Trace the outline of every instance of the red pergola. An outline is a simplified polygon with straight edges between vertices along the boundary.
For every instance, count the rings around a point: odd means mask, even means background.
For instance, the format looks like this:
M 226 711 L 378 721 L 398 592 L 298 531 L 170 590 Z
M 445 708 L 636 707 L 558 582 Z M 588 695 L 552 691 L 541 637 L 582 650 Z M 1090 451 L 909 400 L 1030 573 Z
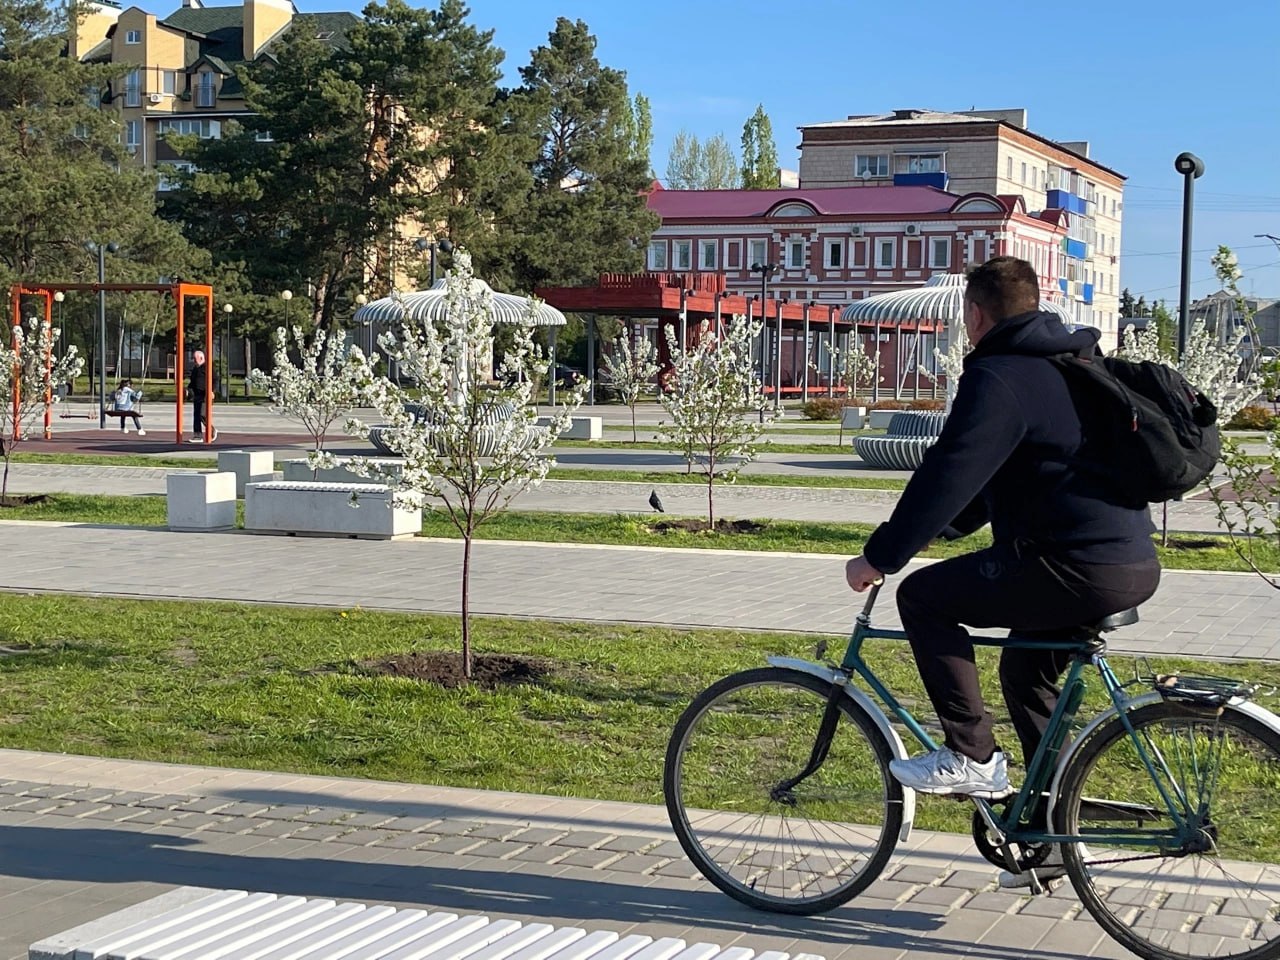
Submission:
M 205 352 L 208 359 L 205 370 L 207 397 L 213 398 L 213 326 L 214 306 L 212 286 L 202 284 L 176 281 L 168 284 L 71 283 L 17 284 L 10 288 L 13 327 L 21 326 L 22 297 L 29 296 L 42 298 L 44 309 L 44 323 L 51 326 L 53 295 L 58 292 L 153 292 L 170 294 L 176 303 L 177 343 L 175 371 L 176 396 L 176 442 L 181 443 L 183 438 L 183 400 L 185 320 L 186 298 L 203 298 L 205 302 Z M 212 402 L 206 408 L 204 441 L 210 444 L 214 432 Z M 51 437 L 51 398 L 46 397 L 44 432 L 45 440 Z M 16 431 L 18 402 L 15 384 L 14 406 Z

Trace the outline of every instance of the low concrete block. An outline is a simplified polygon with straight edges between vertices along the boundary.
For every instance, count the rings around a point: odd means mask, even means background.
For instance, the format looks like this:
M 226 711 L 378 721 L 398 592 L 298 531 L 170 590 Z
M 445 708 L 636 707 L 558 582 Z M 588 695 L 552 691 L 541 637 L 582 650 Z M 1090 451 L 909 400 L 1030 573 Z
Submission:
M 203 472 L 199 473 L 169 473 L 166 478 L 167 521 L 169 529 L 177 531 L 206 531 L 232 529 L 236 521 L 236 475 L 230 472 Z
M 570 424 L 567 430 L 560 437 L 564 439 L 574 439 L 599 440 L 603 438 L 603 428 L 602 417 L 596 416 L 575 416 L 570 418 Z M 552 418 L 548 417 L 538 417 L 537 426 L 545 427 L 550 425 Z
M 339 460 L 333 468 L 314 471 L 308 464 L 307 459 L 291 459 L 283 461 L 283 480 L 299 482 L 348 483 L 366 483 L 373 482 L 371 478 L 358 475 L 347 466 L 345 461 Z M 393 471 L 397 477 L 402 472 L 404 463 L 403 459 L 381 458 L 371 458 L 371 462 Z
M 247 532 L 371 539 L 395 539 L 420 533 L 422 520 L 421 508 L 409 509 L 393 505 L 390 488 L 386 484 L 272 481 L 252 484 L 246 488 L 245 509 L 245 528 Z M 358 506 L 352 506 L 353 495 Z
M 218 471 L 235 473 L 236 481 L 236 496 L 243 498 L 245 494 L 245 488 L 248 483 L 271 481 L 274 477 L 274 457 L 271 451 L 226 450 L 217 452 Z
M 841 425 L 842 429 L 861 429 L 866 421 L 867 411 L 864 406 L 847 406 L 842 408 Z

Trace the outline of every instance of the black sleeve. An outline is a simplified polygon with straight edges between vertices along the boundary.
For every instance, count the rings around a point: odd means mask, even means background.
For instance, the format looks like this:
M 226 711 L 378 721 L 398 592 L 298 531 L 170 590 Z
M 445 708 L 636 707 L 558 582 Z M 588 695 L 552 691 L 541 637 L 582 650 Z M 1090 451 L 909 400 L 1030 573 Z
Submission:
M 953 540 L 965 537 L 979 529 L 990 520 L 990 512 L 984 495 L 980 493 L 939 533 L 942 538 L 948 540 Z
M 863 553 L 872 566 L 886 574 L 896 573 L 951 522 L 961 517 L 1025 435 L 1027 426 L 1015 395 L 998 375 L 978 365 L 965 372 L 940 438 L 928 451 L 907 485 L 888 522 L 881 524 L 867 541 Z

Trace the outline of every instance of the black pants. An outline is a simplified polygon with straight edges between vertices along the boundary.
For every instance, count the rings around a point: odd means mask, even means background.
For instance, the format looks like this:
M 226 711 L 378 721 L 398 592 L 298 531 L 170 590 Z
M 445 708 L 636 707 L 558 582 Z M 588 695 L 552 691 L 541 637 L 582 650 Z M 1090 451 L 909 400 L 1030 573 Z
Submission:
M 192 394 L 193 412 L 193 433 L 200 435 L 203 431 L 206 412 L 206 394 L 193 392 Z
M 1050 639 L 1069 634 L 1071 629 L 1144 602 L 1154 594 L 1160 578 L 1158 561 L 1115 565 L 1084 564 L 1043 555 L 1033 547 L 1000 546 L 928 565 L 905 578 L 897 589 L 897 603 L 924 685 L 939 718 L 947 747 L 979 761 L 986 761 L 997 747 L 993 734 L 993 718 L 983 703 L 971 639 L 961 623 L 978 628 L 1008 628 L 1019 635 Z M 1034 754 L 1060 694 L 1058 681 L 1071 660 L 1066 651 L 1004 649 L 1000 662 L 1000 683 L 1027 764 Z

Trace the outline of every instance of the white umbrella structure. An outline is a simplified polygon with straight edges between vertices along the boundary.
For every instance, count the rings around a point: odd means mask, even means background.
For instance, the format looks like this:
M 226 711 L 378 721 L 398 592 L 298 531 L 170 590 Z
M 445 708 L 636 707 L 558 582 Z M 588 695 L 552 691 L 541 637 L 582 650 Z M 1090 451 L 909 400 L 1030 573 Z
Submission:
M 374 323 L 383 325 L 400 322 L 402 318 L 419 322 L 428 320 L 445 321 L 448 313 L 446 281 L 440 278 L 429 289 L 401 294 L 399 298 L 388 296 L 361 306 L 353 316 L 356 324 Z M 566 318 L 559 310 L 543 302 L 539 302 L 530 317 L 529 310 L 530 299 L 522 296 L 494 291 L 485 281 L 477 278 L 472 281 L 480 291 L 490 294 L 492 319 L 495 324 L 513 324 L 526 322 L 526 318 L 535 326 L 560 327 L 566 324 Z

